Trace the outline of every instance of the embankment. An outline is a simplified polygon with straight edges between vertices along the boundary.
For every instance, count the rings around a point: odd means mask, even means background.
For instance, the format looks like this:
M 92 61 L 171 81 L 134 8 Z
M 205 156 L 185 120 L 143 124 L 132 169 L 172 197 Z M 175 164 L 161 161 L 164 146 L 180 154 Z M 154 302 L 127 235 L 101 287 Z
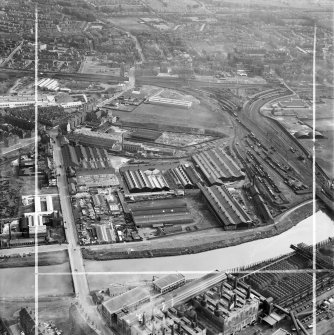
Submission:
M 0 258 L 0 268 L 29 267 L 35 266 L 35 254 L 33 253 L 29 254 L 25 254 L 25 255 L 17 253 Z M 56 265 L 63 264 L 69 261 L 67 249 L 54 252 L 44 252 L 38 254 L 38 265 L 43 266 Z
M 299 207 L 283 220 L 279 221 L 275 224 L 264 227 L 241 231 L 236 234 L 230 235 L 226 234 L 222 235 L 220 240 L 219 232 L 214 238 L 206 239 L 204 235 L 201 243 L 191 244 L 191 235 L 186 235 L 184 240 L 173 241 L 172 245 L 168 246 L 168 243 L 163 243 L 158 239 L 151 241 L 150 245 L 145 248 L 139 245 L 124 244 L 124 248 L 113 249 L 109 247 L 108 249 L 102 249 L 82 248 L 83 258 L 91 260 L 110 260 L 123 259 L 144 258 L 157 257 L 174 256 L 199 253 L 216 249 L 230 247 L 260 239 L 269 238 L 273 236 L 278 235 L 288 230 L 300 222 L 313 214 L 311 205 L 308 203 L 303 206 Z

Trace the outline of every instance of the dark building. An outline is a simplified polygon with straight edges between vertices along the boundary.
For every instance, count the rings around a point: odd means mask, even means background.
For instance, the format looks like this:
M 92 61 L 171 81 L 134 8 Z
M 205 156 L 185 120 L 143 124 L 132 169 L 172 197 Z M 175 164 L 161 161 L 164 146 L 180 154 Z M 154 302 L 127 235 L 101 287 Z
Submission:
M 223 225 L 225 230 L 233 230 L 237 229 L 248 228 L 251 222 L 250 218 L 226 188 L 225 186 L 214 186 L 208 187 L 198 184 L 198 188 L 199 187 L 208 203 L 210 208 L 219 220 Z
M 261 195 L 258 189 L 255 185 L 251 185 L 249 188 L 250 193 L 255 204 L 255 207 L 257 212 L 263 221 L 267 223 L 268 224 L 272 224 L 274 221 L 273 217 L 269 209 Z
M 206 326 L 210 322 L 215 331 L 215 334 L 228 335 L 234 335 L 253 322 L 257 321 L 260 304 L 260 300 L 251 291 L 251 287 L 246 285 L 240 285 L 234 277 L 229 275 L 226 280 L 222 281 L 218 286 L 213 287 L 194 298 L 194 306 L 198 315 L 198 320 Z M 213 329 L 211 331 L 213 334 Z
M 147 202 L 140 202 L 129 205 L 136 226 L 141 227 L 147 227 L 159 224 L 176 224 L 189 223 L 193 221 L 189 211 L 185 202 L 179 199 L 174 199 L 172 200 L 159 200 Z
M 238 166 L 223 150 L 219 148 L 215 148 L 196 154 L 192 157 L 195 163 L 205 177 L 206 180 L 212 185 L 221 185 L 223 181 L 232 181 L 245 178 L 244 174 Z
M 35 318 L 35 314 L 33 310 L 28 307 L 26 307 L 21 309 L 19 313 L 19 317 L 20 325 L 26 335 L 35 335 L 35 323 L 36 319 Z M 39 331 L 38 334 L 41 334 Z
M 125 138 L 130 140 L 130 141 L 149 142 L 153 142 L 159 138 L 162 134 L 163 133 L 154 130 L 142 129 L 138 129 L 133 132 L 125 136 Z
M 140 169 L 136 170 L 123 170 L 123 176 L 125 180 L 127 186 L 130 192 L 134 193 L 138 192 L 167 191 L 170 189 L 168 184 L 163 176 L 159 170 L 143 170 Z

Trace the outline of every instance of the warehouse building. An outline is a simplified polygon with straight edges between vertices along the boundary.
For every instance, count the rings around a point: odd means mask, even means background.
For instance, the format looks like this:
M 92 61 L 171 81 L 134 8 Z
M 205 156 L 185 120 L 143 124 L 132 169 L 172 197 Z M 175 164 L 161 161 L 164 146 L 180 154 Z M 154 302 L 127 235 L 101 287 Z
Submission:
M 170 189 L 169 186 L 161 172 L 157 169 L 151 170 L 150 169 L 146 170 L 139 169 L 137 170 L 123 170 L 123 176 L 125 181 L 128 188 L 131 193 L 148 192 L 167 191 Z
M 73 146 L 66 144 L 62 146 L 62 151 L 64 162 L 65 167 L 79 167 L 85 169 L 105 169 L 110 168 L 111 164 L 109 160 L 108 154 L 106 150 L 102 148 L 89 147 L 80 145 Z
M 185 283 L 185 276 L 179 273 L 174 273 L 176 274 L 170 274 L 162 277 L 153 281 L 153 287 L 160 293 L 166 293 L 184 285 Z
M 169 106 L 173 107 L 186 108 L 188 109 L 191 108 L 192 104 L 192 102 L 183 100 L 173 99 L 165 98 L 157 96 L 153 96 L 149 98 L 148 101 L 151 104 L 155 104 Z
M 184 188 L 193 188 L 194 186 L 187 174 L 183 166 L 181 165 L 173 169 L 172 170 L 177 179 L 178 179 Z
M 194 298 L 194 306 L 198 314 L 199 321 L 205 325 L 211 323 L 216 330 L 217 334 L 226 335 L 233 335 L 240 331 L 257 320 L 260 307 L 260 299 L 252 293 L 250 286 L 243 284 L 238 284 L 238 282 L 234 277 L 229 275 L 226 280 L 221 282 L 220 285 L 215 286 Z
M 107 323 L 109 327 L 116 330 L 119 334 L 136 335 L 162 334 L 169 335 L 186 335 L 203 335 L 207 334 L 207 329 L 202 321 L 198 322 L 197 314 L 192 306 L 185 308 L 184 303 L 189 302 L 192 304 L 192 299 L 196 299 L 197 296 L 215 286 L 221 286 L 221 282 L 227 279 L 226 273 L 214 272 L 185 284 L 161 296 L 156 297 L 152 296 L 150 301 L 139 305 L 130 311 L 126 308 L 127 304 L 126 299 L 122 310 L 113 318 Z M 235 316 L 240 316 L 236 313 Z
M 121 133 L 99 133 L 84 129 L 76 129 L 75 131 L 68 134 L 67 136 L 70 141 L 77 142 L 84 145 L 108 149 L 112 149 L 115 144 L 122 142 L 122 137 Z
M 248 215 L 238 203 L 226 188 L 225 186 L 214 186 L 208 187 L 198 184 L 198 186 L 202 192 L 203 195 L 207 201 L 211 210 L 213 211 L 216 216 L 223 225 L 225 230 L 233 230 L 245 228 L 249 227 L 252 221 Z
M 263 221 L 268 224 L 273 224 L 274 220 L 269 208 L 268 207 L 265 202 L 260 193 L 256 185 L 250 185 L 249 187 L 249 191 L 252 197 L 252 199 L 256 207 L 255 207 L 257 212 Z
M 125 331 L 125 325 L 122 317 L 126 314 L 133 311 L 145 303 L 150 302 L 150 294 L 148 290 L 141 287 L 137 287 L 127 292 L 113 298 L 107 301 L 102 303 L 102 314 L 107 323 L 109 327 L 114 329 L 122 334 L 128 334 Z
M 134 222 L 137 227 L 148 227 L 159 224 L 183 224 L 192 222 L 193 220 L 185 202 L 179 199 L 174 199 L 172 200 L 160 200 L 144 202 L 133 203 L 128 205 L 133 217 Z
M 219 148 L 215 148 L 194 155 L 193 160 L 207 180 L 211 185 L 221 185 L 223 181 L 233 181 L 245 178 L 245 176 L 239 167 L 223 150 Z
M 162 134 L 163 133 L 154 130 L 142 129 L 136 129 L 136 130 L 128 134 L 123 138 L 128 139 L 131 141 L 148 142 L 153 142 L 157 140 Z

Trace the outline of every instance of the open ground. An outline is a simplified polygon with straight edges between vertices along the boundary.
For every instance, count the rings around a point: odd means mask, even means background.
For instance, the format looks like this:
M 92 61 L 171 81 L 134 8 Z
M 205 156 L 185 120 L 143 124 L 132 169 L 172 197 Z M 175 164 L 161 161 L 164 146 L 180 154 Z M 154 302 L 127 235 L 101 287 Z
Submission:
M 190 109 L 150 104 L 142 104 L 130 112 L 115 111 L 114 114 L 120 117 L 122 121 L 126 121 L 139 122 L 144 124 L 148 122 L 164 125 L 191 127 L 206 129 L 210 129 L 224 132 L 228 132 L 228 130 L 231 125 L 227 116 L 223 115 L 220 110 L 217 110 L 215 106 L 207 103 L 202 100 L 200 104 L 196 104 L 194 103 Z

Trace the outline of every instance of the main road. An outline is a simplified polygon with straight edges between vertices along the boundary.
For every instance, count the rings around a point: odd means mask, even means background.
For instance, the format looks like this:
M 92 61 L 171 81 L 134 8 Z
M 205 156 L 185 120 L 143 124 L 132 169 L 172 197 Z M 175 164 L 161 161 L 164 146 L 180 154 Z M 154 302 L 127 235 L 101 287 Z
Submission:
M 68 191 L 68 187 L 61 149 L 59 140 L 54 136 L 53 138 L 55 141 L 53 149 L 55 163 L 60 172 L 60 176 L 58 176 L 58 187 L 61 206 L 65 229 L 66 238 L 68 243 L 68 252 L 73 281 L 74 289 L 79 303 L 84 313 L 89 320 L 93 321 L 100 334 L 112 335 L 113 333 L 105 324 L 101 316 L 98 312 L 96 307 L 91 300 L 89 288 L 86 276 L 84 264 L 80 246 L 79 246 L 75 222 L 73 215 L 70 196 Z

